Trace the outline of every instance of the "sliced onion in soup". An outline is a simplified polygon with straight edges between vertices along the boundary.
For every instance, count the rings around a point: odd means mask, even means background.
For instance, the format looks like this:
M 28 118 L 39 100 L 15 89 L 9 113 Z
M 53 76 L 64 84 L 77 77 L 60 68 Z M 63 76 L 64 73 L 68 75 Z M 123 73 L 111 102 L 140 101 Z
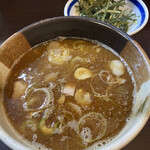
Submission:
M 87 114 L 82 117 L 79 121 L 77 127 L 77 132 L 84 142 L 90 143 L 91 142 L 101 139 L 105 134 L 107 127 L 107 123 L 105 118 L 99 113 L 93 112 L 91 112 Z M 95 126 L 92 125 L 95 124 Z

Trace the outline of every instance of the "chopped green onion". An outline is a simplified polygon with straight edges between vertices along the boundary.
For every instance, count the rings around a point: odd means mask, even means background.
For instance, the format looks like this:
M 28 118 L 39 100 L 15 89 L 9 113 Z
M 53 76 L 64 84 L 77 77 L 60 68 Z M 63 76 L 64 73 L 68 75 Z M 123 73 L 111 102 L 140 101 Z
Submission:
M 79 10 L 80 16 L 82 16 L 97 19 L 103 21 L 104 21 L 115 26 L 119 28 L 125 32 L 127 32 L 129 27 L 130 26 L 134 23 L 137 22 L 137 18 L 136 14 L 134 14 L 131 10 L 129 13 L 128 9 L 123 10 L 122 8 L 126 6 L 125 0 L 117 0 L 119 1 L 111 0 L 79 0 L 79 6 L 77 6 L 75 7 Z

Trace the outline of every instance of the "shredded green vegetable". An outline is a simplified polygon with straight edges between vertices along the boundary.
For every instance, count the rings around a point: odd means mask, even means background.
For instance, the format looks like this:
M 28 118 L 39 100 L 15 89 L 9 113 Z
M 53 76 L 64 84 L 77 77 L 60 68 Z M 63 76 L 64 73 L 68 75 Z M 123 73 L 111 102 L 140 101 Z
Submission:
M 133 11 L 130 11 L 129 13 L 128 9 L 122 10 L 121 7 L 123 8 L 126 4 L 125 5 L 125 0 L 79 0 L 79 6 L 77 6 L 75 7 L 79 10 L 80 16 L 82 16 L 97 19 L 103 21 L 104 21 L 115 26 L 119 28 L 125 32 L 127 32 L 129 27 L 130 26 L 137 21 L 137 17 L 136 14 L 133 13 Z

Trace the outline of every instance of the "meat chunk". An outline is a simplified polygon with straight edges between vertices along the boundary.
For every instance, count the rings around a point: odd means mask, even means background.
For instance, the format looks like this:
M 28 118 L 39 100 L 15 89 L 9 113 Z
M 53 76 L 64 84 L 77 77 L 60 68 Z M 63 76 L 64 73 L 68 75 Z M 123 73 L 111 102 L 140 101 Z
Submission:
M 67 96 L 74 96 L 75 90 L 76 85 L 73 83 L 70 83 L 66 84 L 63 90 L 63 94 L 65 94 Z
M 118 60 L 112 60 L 110 63 L 110 69 L 111 69 L 113 74 L 117 76 L 120 76 L 124 74 L 125 72 L 125 68 L 122 62 Z
M 77 90 L 75 95 L 75 99 L 77 103 L 78 104 L 83 105 L 87 105 L 91 104 L 91 101 L 89 92 L 86 92 L 82 89 L 78 89 L 80 90 Z
M 48 51 L 49 53 L 48 57 L 50 62 L 55 65 L 62 65 L 69 61 L 71 58 L 69 49 L 64 46 L 66 45 L 62 45 L 62 46 L 57 42 L 51 42 L 48 47 Z
M 13 87 L 13 91 L 12 98 L 16 100 L 22 98 L 20 97 L 24 94 L 27 87 L 27 85 L 22 81 L 16 81 L 15 83 L 14 81 Z
M 86 68 L 81 67 L 79 68 L 78 68 L 75 70 L 74 77 L 79 80 L 84 80 L 92 77 L 93 75 L 92 71 Z

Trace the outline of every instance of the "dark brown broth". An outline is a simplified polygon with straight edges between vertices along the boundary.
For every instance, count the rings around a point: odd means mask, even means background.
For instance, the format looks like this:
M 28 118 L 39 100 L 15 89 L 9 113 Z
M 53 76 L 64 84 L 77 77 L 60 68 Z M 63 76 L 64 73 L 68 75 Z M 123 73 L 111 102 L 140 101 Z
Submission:
M 112 52 L 102 47 L 87 41 L 81 41 L 81 47 L 76 47 L 76 49 L 72 46 L 79 40 L 68 39 L 64 39 L 66 40 L 59 41 L 61 46 L 63 46 L 69 51 L 69 55 L 71 56 L 70 60 L 60 65 L 54 64 L 49 61 L 48 56 L 49 52 L 47 51 L 49 43 L 42 44 L 30 51 L 23 55 L 18 62 L 13 67 L 6 83 L 5 90 L 5 99 L 4 104 L 7 116 L 15 129 L 25 138 L 31 142 L 39 143 L 43 145 L 47 148 L 50 148 L 55 150 L 59 149 L 66 150 L 68 149 L 75 150 L 83 149 L 93 144 L 95 141 L 91 142 L 86 142 L 77 134 L 76 125 L 80 118 L 89 113 L 92 112 L 100 113 L 105 119 L 107 123 L 106 131 L 102 138 L 95 140 L 98 141 L 110 138 L 114 136 L 119 133 L 126 123 L 126 119 L 130 116 L 132 110 L 133 100 L 133 92 L 134 88 L 133 83 L 129 74 L 126 67 L 125 73 L 120 77 L 127 81 L 123 84 L 119 85 L 117 84 L 109 85 L 100 80 L 99 76 L 95 76 L 92 82 L 95 92 L 105 95 L 106 91 L 109 96 L 105 99 L 106 98 L 100 98 L 95 96 L 91 87 L 91 78 L 83 80 L 78 80 L 74 77 L 74 73 L 77 68 L 82 67 L 86 68 L 92 71 L 93 75 L 98 74 L 102 70 L 106 70 L 110 72 L 112 78 L 116 78 L 118 76 L 113 75 L 109 66 L 110 60 L 120 60 L 120 58 L 112 53 Z M 74 118 L 74 122 L 70 116 L 64 120 L 64 126 L 62 133 L 58 132 L 51 135 L 45 135 L 41 130 L 39 126 L 41 121 L 44 116 L 46 108 L 45 108 L 35 116 L 29 119 L 29 117 L 34 111 L 26 111 L 25 103 L 27 102 L 29 105 L 29 100 L 24 95 L 18 99 L 12 99 L 14 81 L 23 81 L 28 87 L 34 84 L 33 88 L 46 88 L 50 89 L 54 99 L 54 104 L 55 108 L 52 114 L 46 119 L 45 123 L 48 128 L 52 127 L 56 123 L 60 122 L 59 118 L 66 111 L 70 111 L 70 106 L 68 106 L 69 102 L 75 104 L 79 106 L 82 112 L 81 116 L 75 113 L 77 112 L 72 111 Z M 65 101 L 63 105 L 58 104 L 58 100 L 62 94 L 62 90 L 66 83 L 76 83 L 76 91 L 79 89 L 83 89 L 85 91 L 90 93 L 90 98 L 92 101 L 90 105 L 83 106 L 77 104 L 74 96 L 64 96 L 66 97 Z M 35 105 L 33 108 L 39 107 L 46 98 L 39 91 L 37 101 L 32 100 Z M 57 77 L 49 82 L 44 82 L 45 76 L 51 73 L 55 73 Z M 71 60 L 77 56 L 84 58 L 84 61 L 78 60 L 74 62 Z M 97 130 L 92 132 L 96 134 Z M 123 89 L 124 93 L 123 94 L 121 90 Z M 91 125 L 96 127 L 96 124 Z M 69 121 L 71 125 L 67 124 Z M 34 93 L 32 96 L 31 97 L 34 97 Z M 71 126 L 75 126 L 74 128 Z

